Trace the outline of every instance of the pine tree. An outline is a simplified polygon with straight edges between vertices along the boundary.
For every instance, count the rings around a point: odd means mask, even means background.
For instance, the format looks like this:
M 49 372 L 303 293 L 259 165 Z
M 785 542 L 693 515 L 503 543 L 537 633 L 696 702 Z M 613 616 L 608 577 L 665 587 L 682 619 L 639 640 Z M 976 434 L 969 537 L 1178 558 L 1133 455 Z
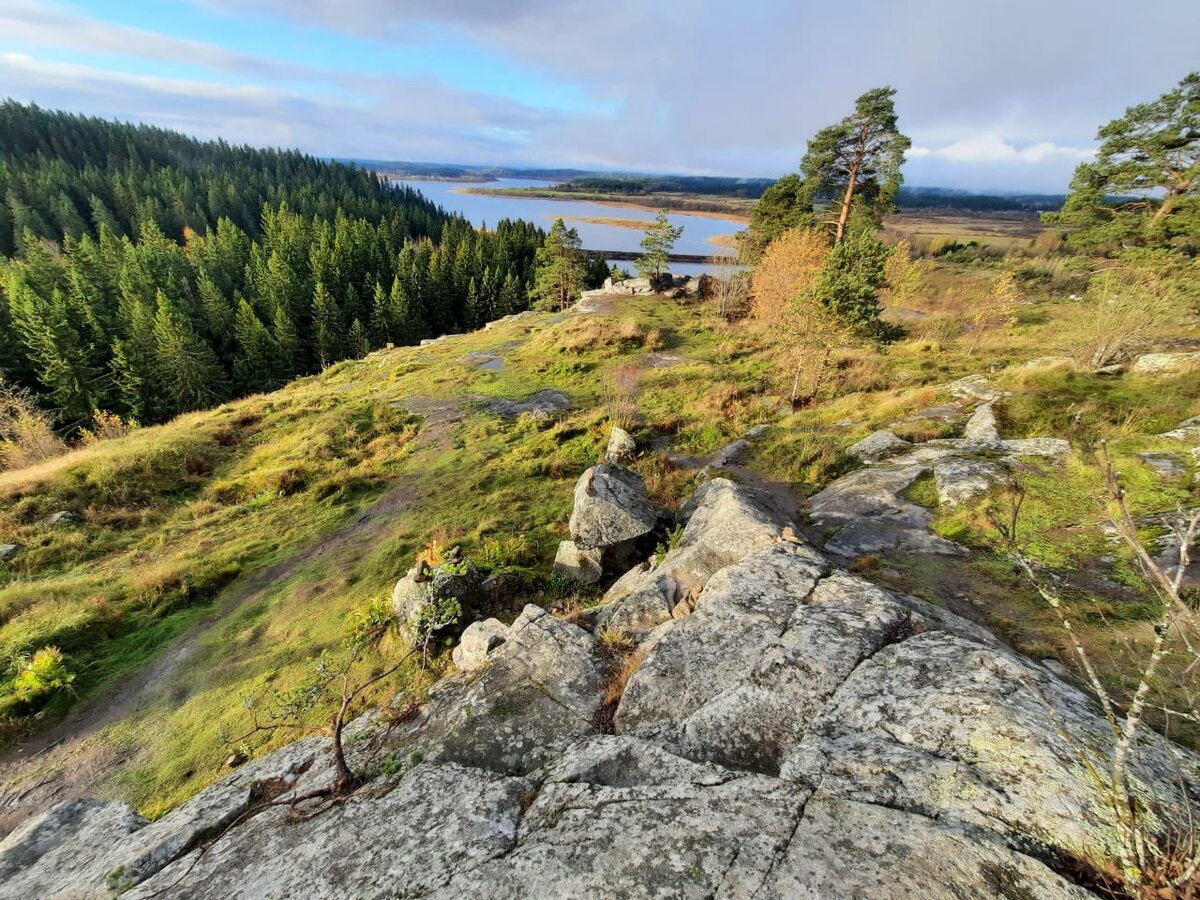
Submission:
M 892 250 L 880 242 L 869 228 L 851 229 L 845 240 L 834 245 L 816 281 L 815 291 L 829 311 L 845 326 L 860 336 L 885 340 L 895 336 L 896 329 L 881 319 L 882 308 L 879 301 L 879 291 L 886 285 L 886 264 Z
M 683 232 L 683 226 L 671 226 L 666 210 L 659 210 L 654 223 L 647 227 L 640 244 L 644 252 L 635 262 L 635 267 L 643 277 L 659 279 L 669 268 L 670 253 Z
M 475 278 L 471 277 L 468 283 L 466 295 L 466 302 L 464 312 L 464 325 L 469 331 L 478 328 L 486 319 L 485 312 L 482 307 L 480 293 Z
M 393 324 L 393 339 L 399 344 L 413 344 L 428 336 L 429 328 L 421 315 L 421 311 L 411 299 L 397 275 L 393 280 L 388 300 L 388 318 Z
M 800 196 L 803 203 L 822 196 L 829 199 L 835 243 L 840 243 L 847 238 L 849 217 L 860 198 L 876 225 L 893 207 L 893 200 L 902 182 L 901 167 L 912 140 L 899 132 L 894 107 L 895 89 L 885 87 L 869 90 L 857 99 L 854 112 L 840 122 L 821 130 L 809 142 L 801 167 L 806 182 Z
M 382 347 L 393 340 L 394 327 L 389 319 L 388 310 L 388 297 L 381 284 L 377 279 L 372 293 L 370 317 L 367 328 L 367 332 L 370 343 L 376 347 Z
M 278 351 L 283 372 L 289 377 L 303 373 L 307 370 L 304 351 L 298 331 L 286 308 L 282 305 L 277 305 L 273 312 L 271 329 Z
M 533 293 L 539 308 L 565 310 L 570 303 L 577 299 L 582 289 L 584 265 L 581 240 L 576 229 L 568 229 L 562 219 L 557 219 L 542 245 L 537 251 L 535 265 L 535 279 Z

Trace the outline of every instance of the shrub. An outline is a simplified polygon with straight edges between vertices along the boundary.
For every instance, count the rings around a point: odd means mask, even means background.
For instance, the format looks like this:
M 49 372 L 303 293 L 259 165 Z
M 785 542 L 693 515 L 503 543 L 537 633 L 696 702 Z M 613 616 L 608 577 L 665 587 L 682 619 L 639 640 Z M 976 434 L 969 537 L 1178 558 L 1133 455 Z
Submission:
M 8 387 L 0 380 L 0 470 L 22 468 L 64 454 L 67 449 L 65 442 L 55 434 L 50 417 L 37 408 L 28 392 Z
M 22 660 L 22 665 L 13 681 L 13 691 L 21 701 L 28 703 L 61 690 L 69 690 L 75 676 L 67 667 L 64 654 L 57 647 L 47 646 L 39 649 L 29 658 Z

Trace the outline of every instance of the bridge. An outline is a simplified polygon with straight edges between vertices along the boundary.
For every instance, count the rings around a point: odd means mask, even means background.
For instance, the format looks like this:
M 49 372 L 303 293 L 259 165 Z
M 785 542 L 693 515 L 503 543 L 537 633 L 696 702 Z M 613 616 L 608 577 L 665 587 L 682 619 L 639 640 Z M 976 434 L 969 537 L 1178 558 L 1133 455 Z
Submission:
M 644 255 L 636 251 L 620 250 L 596 250 L 591 249 L 584 251 L 590 255 L 611 260 L 632 261 Z M 711 262 L 715 254 L 711 255 L 681 254 L 672 253 L 668 257 L 669 262 L 705 264 Z M 732 255 L 729 261 L 734 262 Z

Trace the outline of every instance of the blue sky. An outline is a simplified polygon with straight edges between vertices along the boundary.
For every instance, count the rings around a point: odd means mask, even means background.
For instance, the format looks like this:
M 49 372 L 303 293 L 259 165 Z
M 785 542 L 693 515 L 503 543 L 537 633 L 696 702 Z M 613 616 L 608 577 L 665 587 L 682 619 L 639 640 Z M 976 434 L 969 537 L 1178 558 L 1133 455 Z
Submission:
M 1193 0 L 1139 0 L 1135 22 L 1129 4 L 1112 0 L 1017 0 L 985 5 L 952 0 L 862 0 L 853 6 L 792 0 L 364 0 L 0 0 L 0 94 L 52 107 L 159 124 L 196 134 L 261 145 L 295 146 L 319 155 L 772 176 L 794 169 L 812 132 L 847 113 L 858 93 L 882 83 L 896 86 L 901 126 L 915 141 L 906 171 L 907 183 L 975 189 L 1060 190 L 1093 147 L 1096 128 L 1129 105 L 1161 94 L 1197 64 L 1200 5 Z M 1130 41 L 1130 28 L 1153 37 Z

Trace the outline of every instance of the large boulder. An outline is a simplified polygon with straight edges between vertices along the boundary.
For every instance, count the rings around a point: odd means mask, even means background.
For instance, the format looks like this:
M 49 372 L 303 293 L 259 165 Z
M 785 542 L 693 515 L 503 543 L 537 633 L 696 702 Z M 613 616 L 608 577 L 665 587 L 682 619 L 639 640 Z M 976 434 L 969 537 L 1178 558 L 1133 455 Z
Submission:
M 619 580 L 605 597 L 606 606 L 598 613 L 598 621 L 605 626 L 634 631 L 648 630 L 670 619 L 681 603 L 687 604 L 694 600 L 714 573 L 755 551 L 775 544 L 788 522 L 751 490 L 723 478 L 706 481 L 680 511 L 686 525 L 676 545 L 654 565 L 635 578 Z
M 1151 376 L 1180 374 L 1200 367 L 1200 352 L 1183 352 L 1179 353 L 1153 353 L 1139 356 L 1133 363 L 1129 371 L 1134 374 Z
M 553 566 L 553 573 L 561 577 L 584 584 L 594 584 L 600 581 L 603 575 L 603 551 L 600 547 L 592 550 L 582 550 L 572 541 L 566 540 L 559 543 Z
M 440 631 L 451 626 L 477 605 L 485 577 L 467 558 L 455 557 L 437 566 L 431 567 L 418 564 L 395 584 L 392 595 L 392 604 L 401 634 L 409 641 L 414 641 L 429 632 Z M 455 603 L 459 607 L 457 615 L 451 615 L 451 608 Z
M 473 671 L 485 665 L 492 651 L 505 642 L 508 629 L 503 623 L 493 617 L 485 620 L 474 622 L 465 629 L 459 642 L 452 652 L 452 659 L 457 669 L 466 672 Z
M 618 426 L 614 425 L 611 430 L 605 454 L 605 461 L 620 464 L 627 464 L 633 461 L 636 455 L 637 447 L 636 442 L 629 432 Z
M 613 547 L 635 540 L 651 533 L 658 524 L 658 512 L 650 502 L 642 475 L 614 463 L 604 462 L 585 471 L 578 480 L 574 492 L 574 506 L 568 527 L 576 548 L 585 551 Z

